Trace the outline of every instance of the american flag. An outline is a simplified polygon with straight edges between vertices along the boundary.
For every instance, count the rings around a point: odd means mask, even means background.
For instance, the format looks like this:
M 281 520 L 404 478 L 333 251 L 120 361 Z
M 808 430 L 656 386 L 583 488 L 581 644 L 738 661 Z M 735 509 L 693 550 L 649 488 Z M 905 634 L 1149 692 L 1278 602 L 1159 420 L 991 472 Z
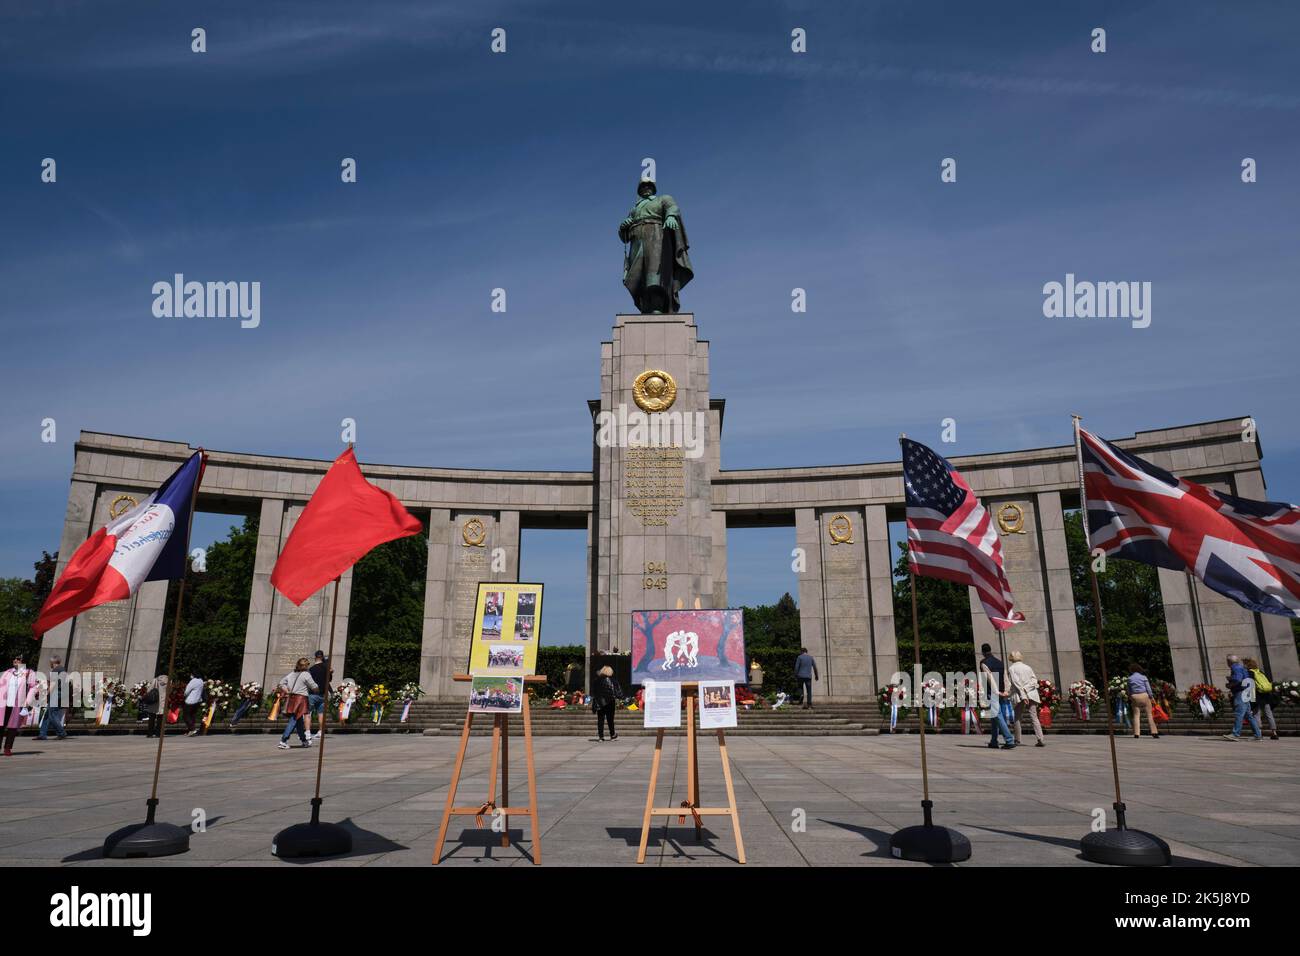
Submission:
M 1248 610 L 1300 618 L 1300 508 L 1290 504 L 1250 500 L 1223 493 L 1177 477 L 1079 428 L 1091 549 L 1103 549 L 1108 556 L 1125 558 L 1178 571 L 1189 570 L 1208 587 L 1236 601 Z
M 941 578 L 974 587 L 992 625 L 1000 631 L 1023 621 L 1025 616 L 1014 608 L 1012 595 L 1003 568 L 999 537 L 991 517 L 959 474 L 948 461 L 925 445 L 901 438 L 910 565 L 915 574 Z

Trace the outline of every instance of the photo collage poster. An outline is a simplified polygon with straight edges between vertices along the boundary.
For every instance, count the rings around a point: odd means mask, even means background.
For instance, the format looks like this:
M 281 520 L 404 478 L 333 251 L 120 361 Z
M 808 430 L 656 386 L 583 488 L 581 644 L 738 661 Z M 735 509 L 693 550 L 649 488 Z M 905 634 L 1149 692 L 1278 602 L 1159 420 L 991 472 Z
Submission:
M 540 634 L 543 588 L 541 583 L 480 582 L 477 591 L 468 670 L 472 677 L 469 711 L 478 713 L 521 712 L 524 698 L 524 677 L 535 672 Z

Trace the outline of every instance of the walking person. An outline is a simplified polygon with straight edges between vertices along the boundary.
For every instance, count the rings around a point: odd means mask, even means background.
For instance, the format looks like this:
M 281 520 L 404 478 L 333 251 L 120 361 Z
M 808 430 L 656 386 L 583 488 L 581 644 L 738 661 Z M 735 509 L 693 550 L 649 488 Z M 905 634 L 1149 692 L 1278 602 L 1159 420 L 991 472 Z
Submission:
M 196 736 L 199 732 L 196 726 L 197 716 L 202 705 L 205 691 L 205 684 L 202 678 L 196 672 L 192 672 L 191 677 L 184 690 L 184 715 L 186 724 L 187 736 Z
M 614 740 L 618 738 L 614 725 L 614 714 L 616 703 L 623 695 L 621 687 L 614 678 L 612 667 L 607 665 L 598 670 L 592 690 L 592 707 L 597 716 L 598 730 L 598 739 L 603 742 L 605 725 L 608 724 L 610 739 Z
M 289 749 L 288 739 L 296 729 L 302 747 L 310 747 L 310 740 L 305 733 L 305 720 L 309 707 L 308 696 L 320 690 L 310 673 L 310 661 L 305 657 L 299 659 L 294 670 L 281 679 L 278 686 L 287 698 L 285 712 L 289 717 L 289 722 L 277 746 L 281 749 Z
M 308 696 L 308 712 L 306 716 L 306 733 L 310 739 L 318 739 L 321 735 L 319 726 L 313 735 L 312 720 L 313 716 L 320 717 L 323 713 L 325 702 L 331 689 L 329 682 L 332 675 L 323 651 L 317 650 L 314 655 L 315 661 L 309 669 L 312 679 L 316 683 L 318 690 Z
M 1258 718 L 1253 711 L 1252 706 L 1256 698 L 1255 682 L 1241 660 L 1237 655 L 1229 655 L 1227 659 L 1230 669 L 1228 680 L 1228 687 L 1232 695 L 1234 710 L 1234 724 L 1232 733 L 1223 735 L 1225 739 L 1236 741 L 1241 739 L 1241 733 L 1244 723 L 1248 718 L 1254 734 L 1253 739 L 1257 741 L 1262 740 L 1262 732 Z
M 160 673 L 147 685 L 144 695 L 141 699 L 141 710 L 146 714 L 148 722 L 147 729 L 147 738 L 153 738 L 160 734 L 167 707 L 169 681 L 166 673 Z
M 1129 674 L 1127 683 L 1132 715 L 1133 739 L 1140 739 L 1142 717 L 1145 712 L 1152 739 L 1159 739 L 1160 735 L 1156 726 L 1154 714 L 1154 694 L 1150 682 L 1140 665 L 1131 661 L 1127 667 Z
M 1022 715 L 1027 709 L 1036 739 L 1036 747 L 1045 747 L 1043 730 L 1038 712 L 1041 702 L 1038 687 L 1038 678 L 1030 666 L 1024 662 L 1021 652 L 1017 650 L 1010 653 L 1007 674 L 1011 691 L 1011 699 L 1015 709 L 1013 726 L 1014 738 L 1017 745 L 1021 743 L 1021 725 Z
M 1269 677 L 1263 672 L 1258 663 L 1252 658 L 1246 657 L 1242 663 L 1254 682 L 1255 700 L 1251 710 L 1258 724 L 1261 712 L 1269 724 L 1271 740 L 1279 740 L 1274 713 L 1274 707 L 1280 704 L 1280 700 Z
M 1004 740 L 1003 749 L 1013 749 L 1016 745 L 1016 741 L 1002 712 L 1002 702 L 1009 699 L 1009 692 L 1006 688 L 1003 663 L 994 655 L 990 644 L 984 643 L 981 647 L 982 660 L 981 665 L 982 678 L 989 688 L 992 730 L 988 748 L 999 749 L 998 736 L 1000 731 Z
M 796 658 L 794 667 L 796 677 L 800 682 L 802 688 L 803 702 L 803 709 L 813 709 L 812 700 L 812 684 L 814 680 L 820 680 L 815 660 L 806 647 L 802 647 L 800 653 Z
M 3 732 L 3 756 L 12 756 L 12 748 L 19 731 L 31 714 L 31 708 L 35 705 L 39 692 L 39 683 L 34 672 L 26 668 L 25 659 L 21 654 L 14 656 L 11 667 L 0 674 L 0 728 Z
M 47 740 L 49 730 L 53 728 L 58 740 L 64 740 L 68 736 L 65 727 L 65 719 L 69 703 L 70 691 L 67 682 L 67 669 L 63 666 L 61 656 L 51 656 L 48 677 L 49 686 L 46 709 L 41 721 L 36 740 Z

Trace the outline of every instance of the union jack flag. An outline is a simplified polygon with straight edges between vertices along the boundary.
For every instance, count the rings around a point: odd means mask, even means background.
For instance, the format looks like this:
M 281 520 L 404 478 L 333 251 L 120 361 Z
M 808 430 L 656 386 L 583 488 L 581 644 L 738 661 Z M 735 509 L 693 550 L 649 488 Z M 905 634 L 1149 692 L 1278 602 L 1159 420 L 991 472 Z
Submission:
M 910 565 L 916 575 L 941 578 L 974 587 L 991 624 L 1000 631 L 1024 620 L 1024 615 L 1014 609 L 1013 598 L 1004 572 L 999 538 L 990 516 L 961 476 L 948 461 L 925 445 L 901 438 Z
M 1080 428 L 1080 443 L 1091 549 L 1103 549 L 1107 556 L 1125 558 L 1177 571 L 1190 571 L 1209 588 L 1231 598 L 1248 610 L 1300 618 L 1300 508 L 1290 504 L 1250 500 L 1219 492 L 1171 474 Z

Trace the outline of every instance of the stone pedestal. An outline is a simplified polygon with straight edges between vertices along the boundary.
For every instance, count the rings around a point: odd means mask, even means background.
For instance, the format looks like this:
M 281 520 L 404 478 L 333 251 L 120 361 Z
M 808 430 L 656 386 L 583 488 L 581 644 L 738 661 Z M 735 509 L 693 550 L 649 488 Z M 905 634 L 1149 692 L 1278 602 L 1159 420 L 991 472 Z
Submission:
M 602 344 L 601 386 L 594 457 L 598 468 L 596 582 L 594 642 L 597 650 L 630 650 L 633 610 L 723 606 L 726 591 L 715 592 L 714 571 L 725 566 L 725 519 L 713 513 L 711 481 L 718 471 L 721 404 L 710 407 L 708 342 L 698 338 L 693 315 L 618 315 L 611 341 Z M 667 373 L 675 384 L 673 403 L 657 413 L 639 408 L 634 391 L 640 374 L 656 370 Z M 678 424 L 689 431 L 666 429 L 658 436 L 635 429 L 643 421 L 651 427 Z M 698 457 L 688 445 L 687 435 L 697 441 Z

